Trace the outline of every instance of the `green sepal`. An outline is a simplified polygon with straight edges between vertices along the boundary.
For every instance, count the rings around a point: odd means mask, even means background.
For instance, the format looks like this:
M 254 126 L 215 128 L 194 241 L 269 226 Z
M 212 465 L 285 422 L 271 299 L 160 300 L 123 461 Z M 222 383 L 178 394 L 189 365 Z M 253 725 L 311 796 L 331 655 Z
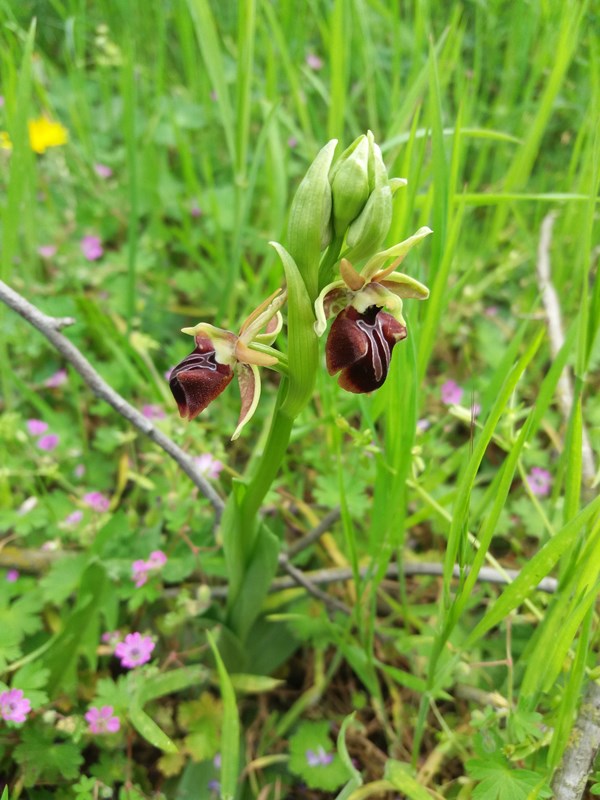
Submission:
M 289 387 L 281 409 L 283 413 L 292 418 L 296 417 L 312 398 L 318 365 L 318 339 L 314 329 L 315 318 L 311 299 L 294 259 L 282 245 L 276 242 L 271 242 L 282 262 L 286 275 L 288 298 L 288 339 Z
M 297 190 L 292 203 L 288 226 L 288 247 L 312 298 L 317 295 L 320 254 L 330 235 L 330 222 L 332 206 L 332 195 L 329 180 L 329 172 L 337 143 L 337 139 L 332 139 L 320 151 L 314 160 Z

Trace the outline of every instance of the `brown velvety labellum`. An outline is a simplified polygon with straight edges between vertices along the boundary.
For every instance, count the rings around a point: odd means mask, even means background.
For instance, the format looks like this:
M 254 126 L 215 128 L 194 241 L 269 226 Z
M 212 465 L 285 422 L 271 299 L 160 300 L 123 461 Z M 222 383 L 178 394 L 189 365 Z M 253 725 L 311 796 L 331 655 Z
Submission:
M 371 306 L 362 314 L 350 305 L 338 314 L 331 328 L 326 345 L 327 367 L 330 375 L 342 371 L 338 381 L 341 388 L 354 393 L 366 393 L 374 391 L 384 383 L 390 365 L 392 349 L 398 341 L 406 338 L 407 332 L 405 327 L 389 314 L 380 310 L 378 306 Z
M 233 369 L 228 365 L 220 364 L 216 360 L 214 347 L 210 339 L 197 337 L 197 345 L 193 352 L 181 361 L 172 371 L 169 382 L 170 387 L 179 409 L 180 416 L 189 420 L 193 419 L 199 414 L 223 391 L 233 378 Z

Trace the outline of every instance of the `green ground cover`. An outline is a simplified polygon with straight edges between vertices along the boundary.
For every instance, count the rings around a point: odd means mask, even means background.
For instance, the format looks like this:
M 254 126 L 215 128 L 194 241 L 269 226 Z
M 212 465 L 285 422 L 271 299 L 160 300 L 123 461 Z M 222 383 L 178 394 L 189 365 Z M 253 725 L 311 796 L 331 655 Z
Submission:
M 582 696 L 597 679 L 600 506 L 596 486 L 600 407 L 597 403 L 600 311 L 598 189 L 600 181 L 600 12 L 593 2 L 327 0 L 222 2 L 203 0 L 0 0 L 0 280 L 47 315 L 77 320 L 62 331 L 111 387 L 190 457 L 196 479 L 94 392 L 70 361 L 10 307 L 0 303 L 0 786 L 4 798 L 381 798 L 507 800 L 557 796 L 561 800 L 600 793 L 594 765 L 578 766 L 579 791 L 565 788 Z M 390 175 L 408 180 L 394 193 L 392 226 L 380 248 L 390 247 L 426 225 L 434 231 L 405 258 L 401 270 L 430 288 L 429 300 L 404 304 L 408 337 L 395 346 L 387 381 L 373 394 L 347 393 L 325 369 L 325 339 L 313 337 L 313 301 L 326 280 L 310 280 L 268 243 L 280 242 L 310 270 L 310 246 L 288 226 L 293 199 L 307 169 L 329 140 L 339 139 L 337 154 L 370 129 Z M 261 402 L 235 442 L 240 399 L 232 385 L 192 422 L 181 420 L 166 375 L 190 352 L 190 340 L 179 331 L 203 321 L 237 333 L 250 312 L 287 282 L 289 292 L 277 371 L 263 369 Z M 327 254 L 333 278 L 345 245 L 334 237 Z

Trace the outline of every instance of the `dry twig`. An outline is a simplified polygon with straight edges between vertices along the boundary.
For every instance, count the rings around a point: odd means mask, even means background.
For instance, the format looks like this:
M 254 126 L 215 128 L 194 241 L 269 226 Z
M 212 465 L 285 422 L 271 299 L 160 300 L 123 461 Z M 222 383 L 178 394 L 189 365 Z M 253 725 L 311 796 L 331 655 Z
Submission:
M 113 389 L 109 386 L 72 342 L 60 333 L 61 328 L 74 324 L 75 320 L 68 318 L 54 318 L 46 315 L 3 282 L 0 280 L 0 300 L 17 313 L 38 330 L 79 374 L 95 395 L 112 406 L 115 411 L 158 445 L 176 462 L 213 506 L 218 518 L 224 507 L 223 500 L 198 470 L 192 458 Z

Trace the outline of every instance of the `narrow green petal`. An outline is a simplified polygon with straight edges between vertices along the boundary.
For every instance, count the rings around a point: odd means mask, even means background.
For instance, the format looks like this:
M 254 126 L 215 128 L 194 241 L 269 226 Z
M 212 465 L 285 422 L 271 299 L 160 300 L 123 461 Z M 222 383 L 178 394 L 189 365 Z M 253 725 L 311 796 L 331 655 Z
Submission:
M 433 232 L 429 227 L 425 226 L 417 231 L 414 235 L 403 241 L 389 248 L 374 255 L 363 268 L 361 273 L 366 280 L 371 280 L 376 273 L 380 270 L 388 259 L 393 258 L 404 258 L 407 253 L 418 243 Z
M 240 415 L 237 426 L 231 438 L 232 441 L 236 440 L 239 436 L 243 428 L 253 415 L 257 407 L 261 391 L 261 382 L 259 372 L 257 367 L 253 365 L 239 363 L 237 367 L 237 374 L 241 400 L 241 408 Z

